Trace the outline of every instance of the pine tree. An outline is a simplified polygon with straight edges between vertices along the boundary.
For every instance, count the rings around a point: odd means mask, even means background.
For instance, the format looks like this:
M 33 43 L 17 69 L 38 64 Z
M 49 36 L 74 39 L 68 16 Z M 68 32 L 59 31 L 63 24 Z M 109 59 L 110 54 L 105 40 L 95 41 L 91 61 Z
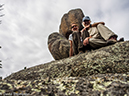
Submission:
M 2 64 L 0 64 L 0 68 L 2 68 Z M 1 59 L 0 62 L 2 62 Z
M 0 11 L 4 10 L 3 9 L 4 4 L 1 5 L 0 3 Z M 2 64 L 0 63 L 0 68 L 2 68 Z M 0 13 L 0 17 L 4 16 L 4 14 L 1 15 Z M 0 19 L 0 23 L 1 25 L 1 21 Z M 0 60 L 1 63 L 3 61 Z M 1 49 L 1 45 L 0 47 Z
M 0 11 L 4 10 L 3 9 L 4 4 L 0 4 Z M 0 14 L 0 17 L 3 17 L 4 15 L 5 14 Z M 0 20 L 0 25 L 2 21 L 3 20 Z
M 2 68 L 2 64 L 0 63 L 0 68 Z M 0 60 L 1 63 L 3 61 Z M 1 49 L 1 45 L 0 47 Z

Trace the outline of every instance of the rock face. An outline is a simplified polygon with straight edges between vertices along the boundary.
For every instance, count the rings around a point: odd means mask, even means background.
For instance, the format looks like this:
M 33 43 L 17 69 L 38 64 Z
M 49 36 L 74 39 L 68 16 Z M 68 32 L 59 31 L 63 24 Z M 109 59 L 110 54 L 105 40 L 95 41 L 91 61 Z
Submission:
M 124 41 L 126 42 L 121 42 L 95 50 L 68 58 L 60 60 L 52 61 L 52 62 L 36 66 L 26 69 L 20 71 L 12 74 L 4 79 L 4 80 L 0 82 L 0 94 L 6 93 L 10 93 L 12 92 L 28 94 L 38 96 L 44 95 L 51 96 L 88 96 L 86 95 L 93 96 L 128 96 L 129 94 L 129 41 Z
M 72 9 L 74 10 L 70 10 L 68 13 L 64 14 L 61 20 L 61 22 L 59 32 L 60 33 L 67 38 L 68 38 L 68 37 L 71 32 L 71 24 L 74 23 L 78 24 L 80 29 L 82 29 L 83 28 L 81 22 L 82 24 L 82 19 L 84 16 L 84 15 L 81 9 Z
M 51 34 L 50 34 L 48 38 L 48 46 L 49 50 L 51 53 L 54 59 L 57 60 L 69 57 L 69 53 L 70 45 L 68 40 L 62 35 L 56 32 Z
M 74 23 L 78 24 L 80 29 L 82 29 L 83 28 L 81 22 L 82 22 L 82 18 L 84 17 L 83 13 L 81 9 L 72 9 L 74 10 L 70 10 L 68 13 L 64 14 L 61 20 L 60 29 L 59 28 L 59 33 L 55 32 L 57 33 L 53 33 L 49 35 L 48 40 L 48 47 L 50 52 L 55 60 L 58 60 L 69 57 L 69 53 L 70 45 L 68 40 L 67 40 L 69 35 L 71 32 L 71 24 Z

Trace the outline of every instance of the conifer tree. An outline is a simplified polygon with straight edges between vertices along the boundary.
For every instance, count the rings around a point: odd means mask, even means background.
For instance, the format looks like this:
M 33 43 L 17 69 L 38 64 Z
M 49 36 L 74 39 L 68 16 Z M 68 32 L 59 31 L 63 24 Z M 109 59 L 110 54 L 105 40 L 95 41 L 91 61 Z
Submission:
M 3 9 L 3 5 L 5 4 L 1 5 L 0 3 L 0 11 L 4 10 Z M 1 63 L 2 61 L 0 59 L 0 68 L 2 68 L 2 64 Z M 0 14 L 0 17 L 4 16 L 4 14 Z M 1 25 L 1 21 L 0 19 L 0 23 Z M 0 47 L 1 49 L 1 45 Z
M 0 4 L 0 11 L 4 10 L 3 9 L 4 4 Z M 0 17 L 3 17 L 4 15 L 5 14 L 0 14 Z M 0 25 L 2 21 L 3 20 L 0 20 Z

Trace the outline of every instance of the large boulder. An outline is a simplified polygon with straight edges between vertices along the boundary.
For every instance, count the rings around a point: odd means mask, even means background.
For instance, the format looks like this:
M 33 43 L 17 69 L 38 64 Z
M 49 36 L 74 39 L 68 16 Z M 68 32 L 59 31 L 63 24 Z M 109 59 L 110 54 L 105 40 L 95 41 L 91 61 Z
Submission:
M 74 23 L 78 24 L 81 31 L 82 27 L 83 28 L 81 23 L 82 21 L 82 17 L 83 19 L 84 15 L 81 9 L 72 9 L 74 10 L 70 10 L 68 13 L 64 14 L 61 20 L 60 29 L 59 28 L 59 33 L 56 32 L 55 34 L 55 32 L 49 35 L 48 40 L 48 47 L 50 52 L 55 60 L 58 60 L 69 57 L 69 53 L 70 45 L 68 40 L 69 34 L 73 33 L 71 31 L 71 24 Z
M 57 60 L 69 57 L 69 52 L 70 46 L 69 41 L 66 39 L 67 38 L 62 35 L 56 32 L 55 32 L 51 34 L 50 34 L 48 38 L 48 47 L 50 52 L 55 60 Z
M 74 10 L 70 10 L 68 13 L 64 14 L 61 20 L 60 28 L 59 29 L 59 33 L 60 33 L 66 37 L 67 39 L 68 37 L 71 32 L 71 24 L 74 23 L 78 24 L 80 29 L 84 28 L 83 27 L 81 23 L 82 23 L 82 19 L 84 16 L 84 15 L 81 9 L 72 9 Z

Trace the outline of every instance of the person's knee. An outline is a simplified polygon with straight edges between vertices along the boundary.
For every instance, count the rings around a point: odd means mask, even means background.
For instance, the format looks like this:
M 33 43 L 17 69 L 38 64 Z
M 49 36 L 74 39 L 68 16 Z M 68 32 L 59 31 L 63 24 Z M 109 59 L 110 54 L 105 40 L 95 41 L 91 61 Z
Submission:
M 89 38 L 89 42 L 94 42 L 94 38 Z
M 104 26 L 103 24 L 99 24 L 98 23 L 97 28 Z
M 89 38 L 89 45 L 90 45 L 94 44 L 95 40 L 94 38 Z

